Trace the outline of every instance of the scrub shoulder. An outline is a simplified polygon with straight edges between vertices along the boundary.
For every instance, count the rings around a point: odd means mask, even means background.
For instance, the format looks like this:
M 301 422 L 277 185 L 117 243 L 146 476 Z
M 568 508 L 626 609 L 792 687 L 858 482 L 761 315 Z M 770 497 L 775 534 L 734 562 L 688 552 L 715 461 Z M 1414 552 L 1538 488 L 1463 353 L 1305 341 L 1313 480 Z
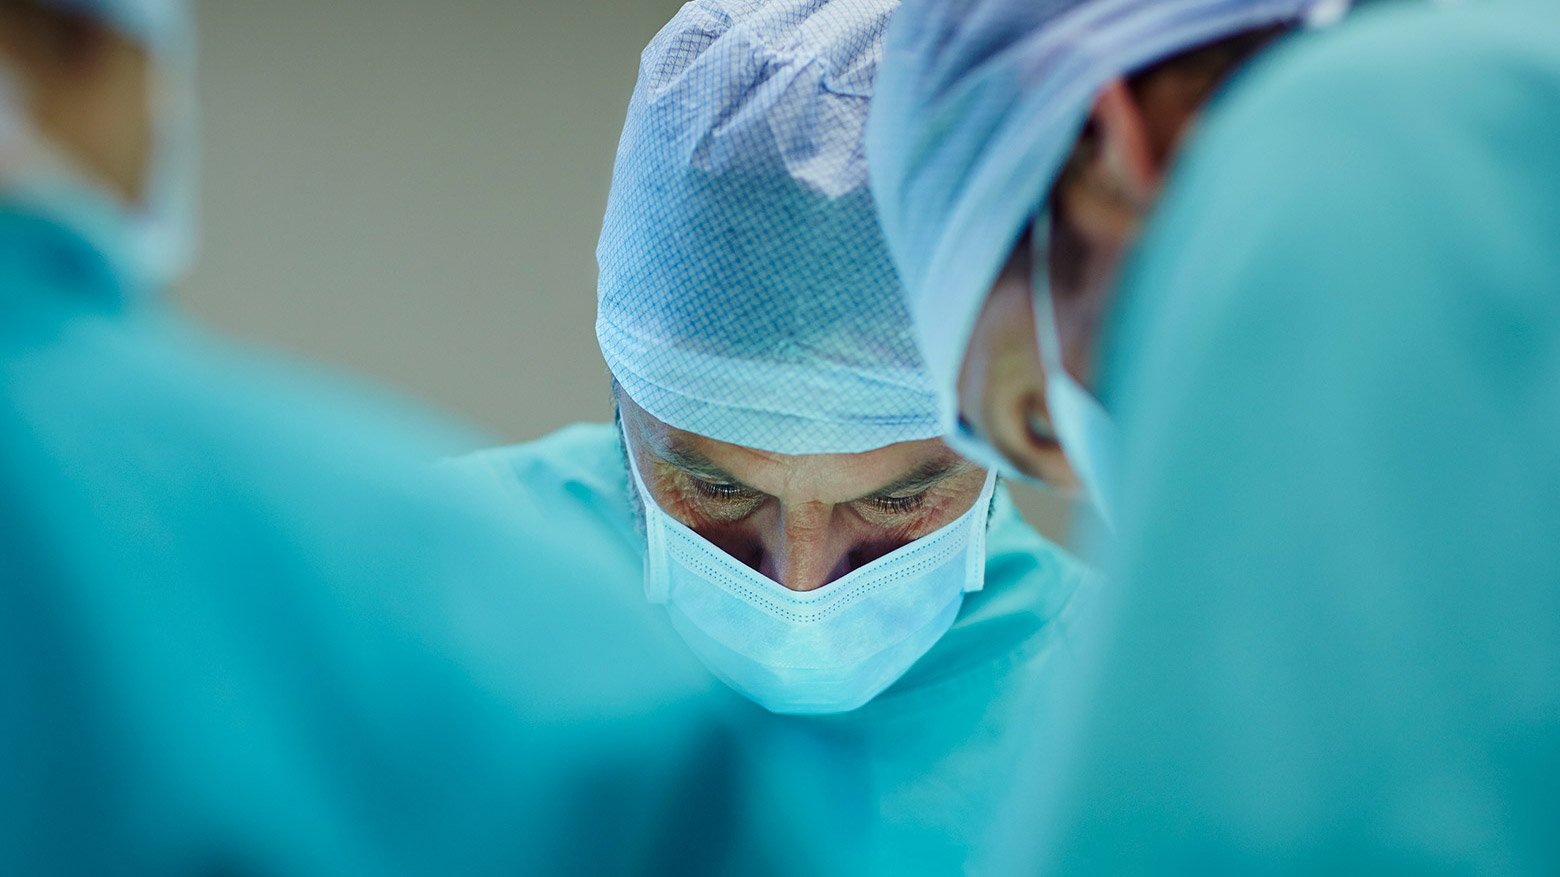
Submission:
M 5 578 L 0 687 L 29 705 L 0 729 L 18 771 L 4 787 L 24 790 L 37 837 L 0 830 L 0 848 L 21 850 L 22 871 L 92 873 L 124 867 L 154 873 L 185 872 L 229 855 L 267 871 L 319 873 L 383 870 L 388 860 L 411 870 L 513 871 L 516 861 L 545 869 L 551 850 L 617 873 L 653 850 L 676 849 L 661 835 L 624 833 L 586 849 L 553 842 L 575 830 L 559 803 L 598 774 L 603 755 L 682 781 L 643 784 L 609 815 L 593 799 L 592 814 L 618 827 L 642 812 L 699 814 L 697 836 L 720 809 L 686 799 L 687 790 L 728 781 L 702 769 L 699 755 L 724 743 L 723 725 L 693 695 L 649 685 L 669 674 L 635 670 L 673 647 L 618 619 L 617 603 L 539 586 L 593 566 L 548 545 L 517 552 L 488 517 L 419 474 L 443 446 L 419 414 L 320 373 L 239 349 L 146 306 L 125 313 L 84 306 L 80 287 L 5 283 L 9 330 L 0 336 L 0 511 Z M 156 833 L 156 844 L 101 821 L 127 809 L 146 814 L 147 825 L 225 827 L 221 839 Z M 352 741 L 352 769 L 328 771 L 344 740 Z M 85 833 L 106 840 L 86 848 L 68 839 Z
M 1556 374 L 1554 277 L 1560 274 L 1556 82 L 1560 84 L 1560 7 L 1522 0 L 1455 5 L 1399 4 L 1291 45 L 1232 90 L 1187 153 L 1125 290 L 1131 334 L 1110 344 L 1122 397 L 1128 511 L 1106 649 L 1074 738 L 1079 741 L 1057 828 L 1057 861 L 1090 862 L 1089 872 L 1323 870 L 1344 858 L 1375 870 L 1554 871 L 1552 782 L 1555 729 L 1531 718 L 1554 704 L 1555 506 L 1549 499 L 1558 416 L 1552 385 L 1534 377 Z M 1013 822 L 1010 832 L 1032 845 L 1032 823 Z M 1500 818 L 1502 812 L 1544 814 L 1550 821 Z
M 1141 415 L 1164 397 L 1129 385 L 1128 362 L 1171 361 L 1187 381 L 1185 346 L 1161 349 L 1169 338 L 1208 339 L 1223 331 L 1255 349 L 1270 343 L 1249 328 L 1261 324 L 1287 345 L 1291 328 L 1316 319 L 1369 338 L 1369 344 L 1350 343 L 1360 358 L 1382 358 L 1378 326 L 1462 312 L 1470 300 L 1457 278 L 1473 275 L 1501 279 L 1513 305 L 1548 320 L 1560 304 L 1549 292 L 1554 250 L 1545 239 L 1560 220 L 1560 108 L 1551 97 L 1560 69 L 1560 6 L 1535 0 L 1494 0 L 1460 5 L 1384 4 L 1324 32 L 1303 35 L 1267 56 L 1220 98 L 1189 145 L 1127 273 L 1107 346 L 1106 385 L 1121 410 Z M 1410 336 L 1401 324 L 1389 337 Z

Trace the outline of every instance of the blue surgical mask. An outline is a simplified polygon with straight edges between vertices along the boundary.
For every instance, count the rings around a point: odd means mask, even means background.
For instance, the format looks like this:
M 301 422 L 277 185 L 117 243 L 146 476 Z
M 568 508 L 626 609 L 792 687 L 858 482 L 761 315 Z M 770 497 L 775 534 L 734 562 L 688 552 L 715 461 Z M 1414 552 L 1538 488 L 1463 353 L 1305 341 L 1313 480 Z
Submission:
M 626 456 L 643 507 L 647 546 L 645 586 L 649 601 L 665 605 L 675 629 L 707 667 L 729 686 L 772 712 L 791 714 L 841 713 L 863 706 L 897 680 L 947 632 L 958 615 L 965 594 L 983 588 L 986 558 L 985 535 L 996 475 L 989 473 L 980 496 L 968 512 L 944 527 L 812 592 L 794 592 L 743 564 L 663 511 L 649 492 L 631 449 Z
M 1117 495 L 1116 471 L 1119 442 L 1114 422 L 1097 399 L 1080 385 L 1065 367 L 1049 280 L 1049 255 L 1044 245 L 1050 236 L 1045 223 L 1040 222 L 1032 235 L 1034 251 L 1031 281 L 1034 298 L 1033 307 L 1040 358 L 1045 370 L 1047 407 L 1052 429 L 1098 515 L 1108 527 L 1114 528 L 1114 500 Z
M 1049 280 L 1049 256 L 1044 243 L 1049 237 L 1048 229 L 1041 222 L 1032 236 L 1034 246 L 1032 276 L 1036 335 L 1042 364 L 1045 370 L 1047 407 L 1052 429 L 1097 513 L 1108 527 L 1114 528 L 1114 501 L 1117 496 L 1117 458 L 1119 443 L 1116 425 L 1099 401 L 1078 383 L 1065 367 Z

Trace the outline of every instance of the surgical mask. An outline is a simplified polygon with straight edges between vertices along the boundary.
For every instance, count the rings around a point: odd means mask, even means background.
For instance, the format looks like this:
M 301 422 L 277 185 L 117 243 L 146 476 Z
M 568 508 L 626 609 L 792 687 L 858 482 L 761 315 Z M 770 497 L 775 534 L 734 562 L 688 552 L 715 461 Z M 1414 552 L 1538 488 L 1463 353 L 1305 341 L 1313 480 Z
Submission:
M 153 143 L 143 199 L 131 205 L 92 176 L 69 153 L 44 137 L 30 121 L 21 80 L 0 63 L 0 198 L 53 220 L 82 236 L 113 265 L 130 287 L 145 291 L 161 291 L 180 279 L 190 269 L 196 245 L 195 193 L 197 170 L 197 142 L 190 75 L 181 64 L 172 62 L 152 90 Z
M 1107 527 L 1114 528 L 1113 504 L 1117 489 L 1116 479 L 1118 438 L 1115 424 L 1101 405 L 1065 368 L 1048 276 L 1049 256 L 1044 246 L 1050 235 L 1045 219 L 1038 221 L 1031 237 L 1034 249 L 1031 281 L 1035 327 L 1041 361 L 1045 371 L 1046 397 L 1050 426 L 1094 509 Z M 950 447 L 972 462 L 1024 482 L 1043 485 L 1040 480 L 1020 470 L 960 416 L 945 438 Z
M 643 507 L 646 539 L 645 586 L 649 601 L 665 605 L 674 627 L 706 666 L 732 688 L 772 712 L 790 714 L 837 714 L 861 707 L 895 682 L 947 632 L 959 613 L 965 595 L 983 588 L 986 558 L 986 530 L 996 474 L 991 472 L 972 508 L 950 524 L 816 590 L 796 593 L 735 559 L 662 510 L 648 490 L 632 451 L 627 451 L 629 467 Z
M 1064 366 L 1061 344 L 1049 282 L 1049 255 L 1044 245 L 1050 236 L 1046 223 L 1038 223 L 1033 236 L 1033 254 L 1032 283 L 1036 333 L 1041 359 L 1046 375 L 1046 401 L 1052 429 L 1097 513 L 1107 526 L 1114 529 L 1114 502 L 1118 494 L 1117 473 L 1119 440 L 1115 424 L 1099 401 L 1079 384 Z

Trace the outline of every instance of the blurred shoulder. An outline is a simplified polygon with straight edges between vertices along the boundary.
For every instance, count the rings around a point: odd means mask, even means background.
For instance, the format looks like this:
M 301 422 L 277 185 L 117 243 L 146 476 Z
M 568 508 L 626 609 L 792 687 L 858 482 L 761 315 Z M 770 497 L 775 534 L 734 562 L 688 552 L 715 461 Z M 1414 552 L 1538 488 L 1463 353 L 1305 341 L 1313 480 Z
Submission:
M 1403 124 L 1408 116 L 1430 122 L 1455 121 L 1457 113 L 1486 113 L 1489 89 L 1522 91 L 1535 83 L 1520 79 L 1520 71 L 1560 72 L 1560 7 L 1545 0 L 1488 0 L 1476 3 L 1396 2 L 1367 7 L 1333 27 L 1302 33 L 1262 58 L 1221 101 L 1221 115 L 1233 118 L 1282 116 L 1302 111 L 1320 119 L 1346 119 L 1350 124 L 1417 140 L 1428 132 Z
M 1046 614 L 1053 614 L 1061 609 L 1078 589 L 1091 586 L 1099 577 L 1093 568 L 1068 549 L 1048 539 L 1025 520 L 1006 488 L 997 491 L 987 538 L 987 580 L 1001 587 L 1013 582 L 1027 585 L 1047 608 Z
M 624 458 L 615 425 L 605 423 L 574 424 L 535 441 L 490 448 L 451 459 L 443 467 L 476 488 L 484 491 L 514 513 L 557 516 L 569 510 L 582 511 L 619 527 L 633 526 Z
M 1066 665 L 1059 653 L 1070 648 L 1074 629 L 1099 580 L 1093 570 L 1070 552 L 1047 539 L 1023 519 L 1006 488 L 998 486 L 988 527 L 985 586 L 966 597 L 956 622 L 931 651 L 878 700 L 877 713 L 930 708 L 946 717 L 958 712 L 982 715 L 1048 679 L 1057 667 Z

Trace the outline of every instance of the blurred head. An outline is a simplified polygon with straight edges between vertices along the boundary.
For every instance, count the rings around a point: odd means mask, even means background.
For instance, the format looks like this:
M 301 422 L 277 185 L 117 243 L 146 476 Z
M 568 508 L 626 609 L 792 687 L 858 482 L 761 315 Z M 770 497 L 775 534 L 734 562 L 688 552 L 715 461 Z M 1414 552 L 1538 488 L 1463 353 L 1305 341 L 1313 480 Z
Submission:
M 192 23 L 186 0 L 0 0 L 0 193 L 10 205 L 43 214 L 89 241 L 117 269 L 130 288 L 163 287 L 180 277 L 193 257 L 195 154 Z
M 11 78 L 12 99 L 36 133 L 66 153 L 84 171 L 127 203 L 139 202 L 145 193 L 153 142 L 152 81 L 155 67 L 147 47 L 106 21 L 76 9 L 62 8 L 36 0 L 0 0 L 0 62 Z M 9 158 L 0 151 L 0 163 Z
M 1108 309 L 1118 273 L 1158 195 L 1178 149 L 1206 101 L 1238 66 L 1280 35 L 1282 28 L 1266 28 L 1239 34 L 1170 58 L 1132 76 L 1112 78 L 1095 98 L 1089 116 L 1045 203 L 1049 221 L 1029 227 L 1013 248 L 979 310 L 959 372 L 957 390 L 958 416 L 1024 474 L 1066 489 L 1078 488 L 1077 477 L 1063 452 L 1049 412 L 1045 366 L 1041 360 L 1035 308 L 1048 299 L 1036 293 L 1036 272 L 1045 272 L 1065 369 L 1086 385 L 1090 385 L 1101 316 Z M 1036 265 L 1037 254 L 1048 255 L 1047 265 Z
M 895 3 L 788 0 L 767 3 L 702 1 L 686 5 L 647 49 L 622 140 L 600 247 L 598 339 L 615 381 L 627 440 L 657 506 L 742 562 L 795 592 L 812 591 L 948 523 L 970 509 L 983 487 L 985 472 L 967 464 L 940 441 L 936 401 L 914 343 L 899 281 L 881 236 L 862 154 L 862 137 L 882 33 Z
M 622 138 L 600 245 L 598 342 L 616 383 L 630 479 L 643 515 L 646 598 L 665 605 L 672 626 L 716 676 L 763 707 L 780 713 L 833 713 L 855 709 L 883 692 L 939 641 L 958 616 L 966 595 L 984 587 L 986 526 L 994 480 L 943 445 L 936 396 L 912 337 L 904 296 L 875 214 L 863 151 L 863 133 L 885 31 L 898 0 L 692 0 L 646 49 Z
M 1058 378 L 1074 387 L 1091 385 L 1097 333 L 1116 277 L 1199 110 L 1234 71 L 1282 32 L 1339 0 L 908 0 L 891 30 L 867 144 L 876 195 L 889 244 L 900 267 L 920 348 L 940 396 L 941 417 L 954 445 L 977 460 L 1067 488 L 1078 487 L 1079 426 L 1053 418 Z

